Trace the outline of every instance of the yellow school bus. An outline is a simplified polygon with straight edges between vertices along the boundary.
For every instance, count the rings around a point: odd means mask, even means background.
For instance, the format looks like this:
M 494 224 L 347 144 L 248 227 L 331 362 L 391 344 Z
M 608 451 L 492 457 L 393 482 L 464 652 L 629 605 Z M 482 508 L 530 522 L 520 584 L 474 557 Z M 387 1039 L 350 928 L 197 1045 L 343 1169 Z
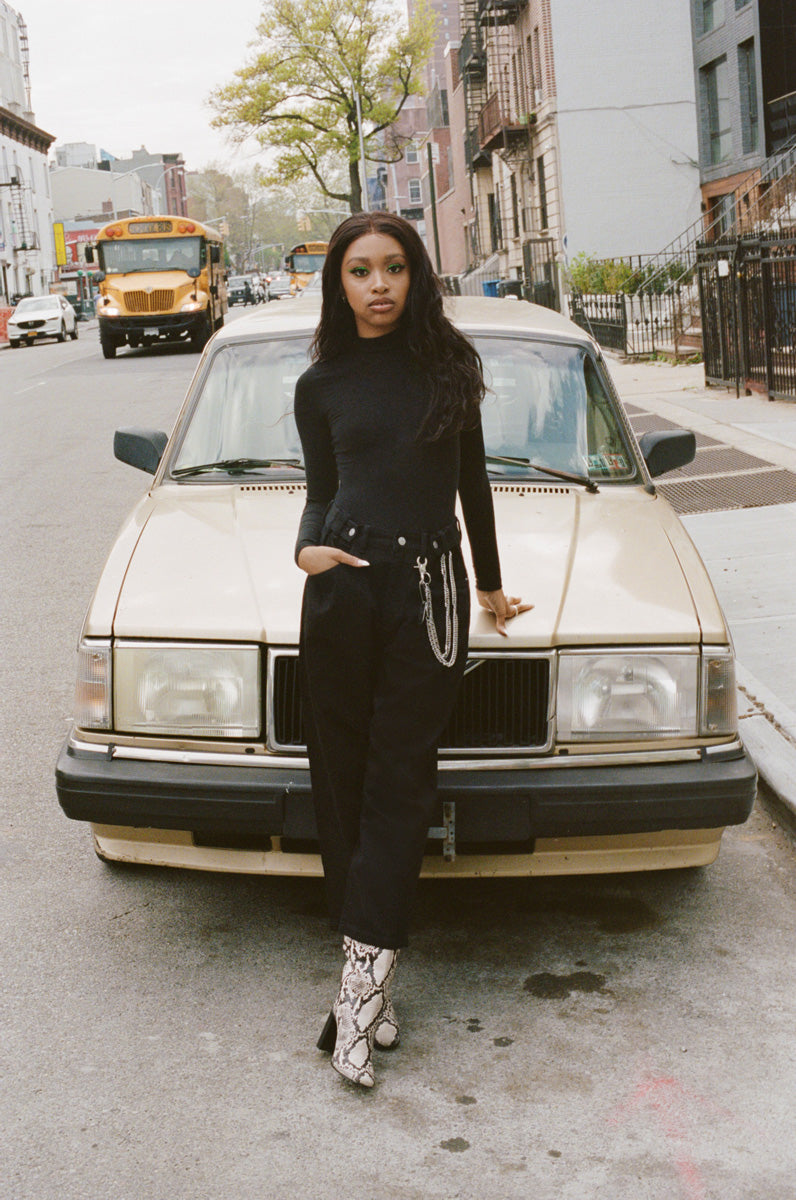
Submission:
M 223 239 L 217 231 L 192 219 L 173 216 L 145 216 L 115 220 L 99 230 L 94 248 L 86 251 L 89 262 L 97 255 L 99 269 L 94 278 L 98 286 L 97 314 L 103 357 L 112 359 L 121 345 L 146 346 L 165 342 L 188 341 L 195 350 L 201 350 L 214 331 L 222 326 L 228 303 L 223 260 Z
M 293 246 L 285 256 L 285 267 L 290 276 L 291 290 L 295 293 L 303 289 L 316 272 L 321 271 L 323 267 L 329 243 L 322 241 L 310 241 Z

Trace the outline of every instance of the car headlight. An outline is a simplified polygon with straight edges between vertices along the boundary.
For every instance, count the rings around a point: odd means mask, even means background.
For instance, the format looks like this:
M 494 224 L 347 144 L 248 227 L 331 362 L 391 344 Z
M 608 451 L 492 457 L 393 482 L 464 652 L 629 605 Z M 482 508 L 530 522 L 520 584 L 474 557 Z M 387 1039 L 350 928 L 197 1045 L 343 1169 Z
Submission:
M 196 312 L 201 310 L 203 306 L 202 302 L 193 300 L 191 300 L 181 305 L 181 312 Z
M 100 317 L 115 317 L 120 315 L 120 309 L 118 306 L 111 304 L 103 304 L 97 308 L 97 315 Z
M 78 647 L 77 675 L 75 693 L 74 718 L 77 728 L 105 730 L 111 728 L 111 658 L 110 641 L 106 639 L 98 640 L 86 639 L 81 641 Z
M 657 650 L 646 652 L 562 652 L 559 657 L 557 718 L 559 740 L 570 741 L 695 737 L 698 729 L 699 652 Z
M 120 642 L 114 647 L 114 728 L 119 732 L 245 738 L 258 736 L 261 726 L 260 657 L 257 645 L 231 646 Z

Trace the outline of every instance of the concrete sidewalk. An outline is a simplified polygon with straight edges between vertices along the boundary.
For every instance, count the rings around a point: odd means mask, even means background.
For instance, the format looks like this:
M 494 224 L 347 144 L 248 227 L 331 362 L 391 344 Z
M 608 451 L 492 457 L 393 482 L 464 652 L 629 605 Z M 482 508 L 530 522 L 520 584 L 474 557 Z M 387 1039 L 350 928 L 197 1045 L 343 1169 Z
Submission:
M 762 778 L 789 814 L 796 821 L 796 686 L 793 676 L 796 640 L 796 503 L 685 515 L 682 519 L 708 568 L 731 629 L 738 661 L 739 709 L 742 736 Z M 796 403 L 773 401 L 758 395 L 736 397 L 734 390 L 705 386 L 703 367 L 627 361 L 607 355 L 609 368 L 623 401 L 796 473 Z

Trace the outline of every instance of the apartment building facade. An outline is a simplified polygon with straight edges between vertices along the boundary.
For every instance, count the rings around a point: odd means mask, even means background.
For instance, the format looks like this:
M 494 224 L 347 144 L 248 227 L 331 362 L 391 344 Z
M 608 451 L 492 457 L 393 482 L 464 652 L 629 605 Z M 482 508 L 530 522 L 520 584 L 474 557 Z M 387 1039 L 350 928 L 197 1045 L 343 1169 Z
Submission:
M 0 0 L 0 304 L 8 302 L 14 295 L 46 293 L 55 276 L 55 253 L 52 228 L 52 213 L 47 156 L 54 137 L 38 127 L 31 106 L 28 39 L 24 19 L 4 0 Z
M 417 210 L 403 201 L 422 196 L 423 218 L 417 224 L 433 257 L 438 248 L 443 275 L 467 275 L 475 271 L 503 280 L 521 280 L 525 294 L 548 303 L 559 302 L 566 263 L 579 252 L 598 257 L 656 253 L 699 216 L 700 204 L 696 102 L 689 9 L 682 5 L 660 5 L 652 0 L 602 0 L 598 6 L 586 0 L 459 0 L 459 40 L 450 37 L 443 50 L 444 78 L 435 52 L 425 103 L 425 137 L 418 129 L 417 112 L 409 162 L 389 168 L 398 185 L 386 197 L 392 211 Z M 432 170 L 428 164 L 428 143 L 432 149 Z
M 644 0 L 630 7 L 622 0 L 603 0 L 599 6 L 580 0 L 461 0 L 461 39 L 458 55 L 465 121 L 462 130 L 451 129 L 451 141 L 464 140 L 466 168 L 471 182 L 470 245 L 473 263 L 492 262 L 496 278 L 520 278 L 539 299 L 552 282 L 560 289 L 562 267 L 579 252 L 598 257 L 656 253 L 699 215 L 696 115 L 689 15 L 683 6 L 663 6 Z
M 764 163 L 796 139 L 796 6 L 792 0 L 691 0 L 694 66 L 698 113 L 699 154 L 702 206 L 706 224 L 719 234 L 734 228 L 737 205 L 755 202 L 756 183 Z

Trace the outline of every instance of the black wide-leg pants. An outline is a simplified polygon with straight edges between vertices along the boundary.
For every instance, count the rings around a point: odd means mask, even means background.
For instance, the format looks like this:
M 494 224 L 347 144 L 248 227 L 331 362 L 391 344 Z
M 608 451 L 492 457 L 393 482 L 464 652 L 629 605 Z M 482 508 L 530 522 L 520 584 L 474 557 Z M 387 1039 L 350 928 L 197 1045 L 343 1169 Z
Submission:
M 459 631 L 457 657 L 449 668 L 435 658 L 422 612 L 418 572 L 405 552 L 405 540 L 394 560 L 372 562 L 368 567 L 337 566 L 306 579 L 302 611 L 301 653 L 305 720 L 313 794 L 332 926 L 353 939 L 384 948 L 399 948 L 407 944 L 409 918 L 435 801 L 438 744 L 453 708 L 466 663 L 470 600 L 465 568 L 458 543 L 453 551 Z M 443 583 L 439 555 L 428 559 L 436 627 L 441 647 L 445 636 Z

